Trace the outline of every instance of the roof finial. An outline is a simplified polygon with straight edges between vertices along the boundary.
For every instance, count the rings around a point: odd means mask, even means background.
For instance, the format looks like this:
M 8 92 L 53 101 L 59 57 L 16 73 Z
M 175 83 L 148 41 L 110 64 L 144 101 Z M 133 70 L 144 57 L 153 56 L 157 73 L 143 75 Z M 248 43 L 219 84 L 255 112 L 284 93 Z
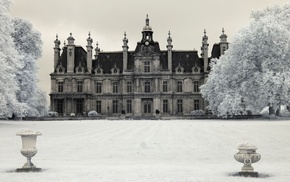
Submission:
M 98 44 L 99 45 L 97 41 L 96 46 L 96 48 L 98 48 Z
M 206 35 L 206 29 L 204 29 L 204 35 Z
M 148 13 L 146 16 L 146 26 L 149 26 L 149 22 Z
M 169 38 L 171 34 L 169 30 L 168 33 Z
M 89 38 L 90 38 L 91 35 L 90 30 L 88 34 Z
M 70 33 L 70 37 L 72 37 L 72 33 Z
M 58 34 L 56 34 L 56 40 L 58 40 Z
M 222 32 L 224 35 L 225 30 L 224 32 L 224 28 L 222 28 Z
M 124 38 L 126 38 L 126 30 L 124 33 Z

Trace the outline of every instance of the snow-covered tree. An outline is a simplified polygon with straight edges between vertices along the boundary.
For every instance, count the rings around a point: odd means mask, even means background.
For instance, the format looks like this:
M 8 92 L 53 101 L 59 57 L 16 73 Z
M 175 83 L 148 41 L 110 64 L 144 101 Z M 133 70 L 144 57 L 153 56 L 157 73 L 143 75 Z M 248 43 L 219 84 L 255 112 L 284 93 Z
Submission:
M 214 114 L 221 115 L 244 114 L 246 110 L 250 110 L 256 113 L 260 111 L 267 106 L 273 107 L 275 111 L 282 105 L 288 105 L 290 100 L 290 6 L 286 5 L 282 7 L 276 6 L 269 7 L 265 10 L 253 12 L 252 16 L 253 20 L 250 25 L 240 30 L 233 40 L 230 47 L 220 59 L 211 61 L 211 71 L 209 75 L 207 83 L 201 87 L 201 92 L 203 96 L 209 103 L 209 108 Z
M 20 89 L 17 93 L 17 98 L 20 102 L 27 103 L 28 107 L 29 107 L 27 111 L 26 115 L 31 116 L 39 116 L 44 112 L 42 107 L 38 104 L 43 103 L 43 99 L 45 99 L 45 96 L 42 98 L 41 92 L 37 86 L 38 79 L 37 78 L 37 73 L 36 60 L 41 57 L 42 50 L 41 49 L 42 43 L 39 31 L 34 30 L 32 24 L 24 19 L 14 18 L 13 20 L 14 32 L 11 34 L 14 39 L 16 49 L 21 57 L 22 58 L 18 60 L 23 64 L 23 67 L 18 70 L 17 77 L 18 84 Z
M 13 113 L 19 111 L 20 105 L 16 98 L 16 93 L 19 88 L 17 83 L 16 76 L 17 70 L 23 66 L 18 61 L 20 57 L 16 50 L 15 51 L 15 46 L 11 34 L 14 30 L 13 29 L 12 19 L 9 13 L 9 9 L 10 1 L 6 0 L 2 0 L 0 3 L 0 25 L 1 23 L 0 30 L 0 68 L 0 118 L 6 118 L 12 116 Z
M 41 56 L 41 46 L 42 44 L 39 33 L 32 29 L 32 25 L 28 22 L 20 19 L 16 19 L 10 16 L 9 11 L 10 0 L 1 0 L 0 5 L 0 60 L 0 118 L 5 118 L 10 117 L 14 114 L 18 115 L 18 116 L 22 114 L 39 116 L 43 112 L 46 105 L 45 97 L 43 92 L 39 90 L 36 85 L 37 81 L 35 61 Z

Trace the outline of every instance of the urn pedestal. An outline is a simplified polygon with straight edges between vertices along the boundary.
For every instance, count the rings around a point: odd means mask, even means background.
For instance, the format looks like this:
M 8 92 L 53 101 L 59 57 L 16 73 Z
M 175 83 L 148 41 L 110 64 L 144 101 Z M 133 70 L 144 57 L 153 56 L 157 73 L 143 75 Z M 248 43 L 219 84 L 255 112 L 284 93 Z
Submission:
M 36 144 L 36 140 L 38 135 L 42 135 L 41 134 L 40 132 L 35 132 L 30 130 L 26 130 L 24 131 L 19 132 L 15 135 L 20 136 L 21 136 L 22 140 L 22 149 L 20 150 L 21 154 L 27 158 L 27 162 L 20 168 L 17 169 L 17 172 L 24 172 L 41 171 L 41 168 L 37 168 L 31 161 L 31 158 L 37 153 Z
M 256 152 L 257 148 L 256 147 L 252 145 L 247 145 L 243 144 L 238 147 L 239 152 L 233 156 L 239 162 L 243 163 L 244 165 L 239 173 L 240 176 L 245 176 L 258 177 L 258 172 L 255 172 L 254 169 L 251 164 L 257 162 L 261 159 L 261 155 L 257 153 Z

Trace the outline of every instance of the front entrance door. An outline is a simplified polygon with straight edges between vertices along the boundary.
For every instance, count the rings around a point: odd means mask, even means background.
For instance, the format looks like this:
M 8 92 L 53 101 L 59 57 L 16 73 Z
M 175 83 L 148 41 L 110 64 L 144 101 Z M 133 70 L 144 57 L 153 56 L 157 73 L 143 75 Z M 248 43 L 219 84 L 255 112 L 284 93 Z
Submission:
M 153 100 L 151 99 L 143 99 L 142 102 L 142 115 L 145 116 L 152 116 L 153 114 L 152 109 L 153 111 Z

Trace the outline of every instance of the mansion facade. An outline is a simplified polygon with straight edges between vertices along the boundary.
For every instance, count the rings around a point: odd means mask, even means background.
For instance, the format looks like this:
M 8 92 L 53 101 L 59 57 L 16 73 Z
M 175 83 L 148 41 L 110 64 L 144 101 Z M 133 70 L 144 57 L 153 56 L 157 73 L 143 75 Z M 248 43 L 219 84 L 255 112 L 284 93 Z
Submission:
M 199 87 L 206 82 L 209 71 L 209 63 L 211 59 L 220 57 L 228 47 L 227 37 L 223 31 L 220 37 L 220 43 L 214 44 L 210 58 L 208 51 L 208 38 L 205 31 L 202 38 L 201 55 L 199 58 L 198 52 L 194 50 L 181 51 L 173 50 L 172 39 L 169 31 L 168 36 L 166 50 L 161 50 L 158 42 L 153 39 L 153 32 L 147 15 L 142 33 L 141 41 L 137 42 L 137 45 L 134 51 L 129 51 L 128 40 L 125 33 L 123 40 L 122 50 L 115 52 L 106 52 L 100 51 L 97 44 L 94 50 L 92 45 L 93 41 L 89 33 L 86 48 L 81 47 L 74 44 L 74 39 L 71 33 L 67 40 L 67 44 L 60 48 L 60 42 L 56 36 L 54 51 L 54 72 L 50 74 L 51 78 L 50 109 L 59 113 L 59 115 L 65 115 L 69 116 L 72 112 L 76 115 L 81 115 L 93 110 L 97 111 L 99 114 L 107 116 L 118 116 L 122 114 L 129 116 L 152 116 L 159 112 L 161 116 L 172 115 L 184 115 L 189 113 L 194 110 L 205 110 L 206 104 L 200 93 Z

